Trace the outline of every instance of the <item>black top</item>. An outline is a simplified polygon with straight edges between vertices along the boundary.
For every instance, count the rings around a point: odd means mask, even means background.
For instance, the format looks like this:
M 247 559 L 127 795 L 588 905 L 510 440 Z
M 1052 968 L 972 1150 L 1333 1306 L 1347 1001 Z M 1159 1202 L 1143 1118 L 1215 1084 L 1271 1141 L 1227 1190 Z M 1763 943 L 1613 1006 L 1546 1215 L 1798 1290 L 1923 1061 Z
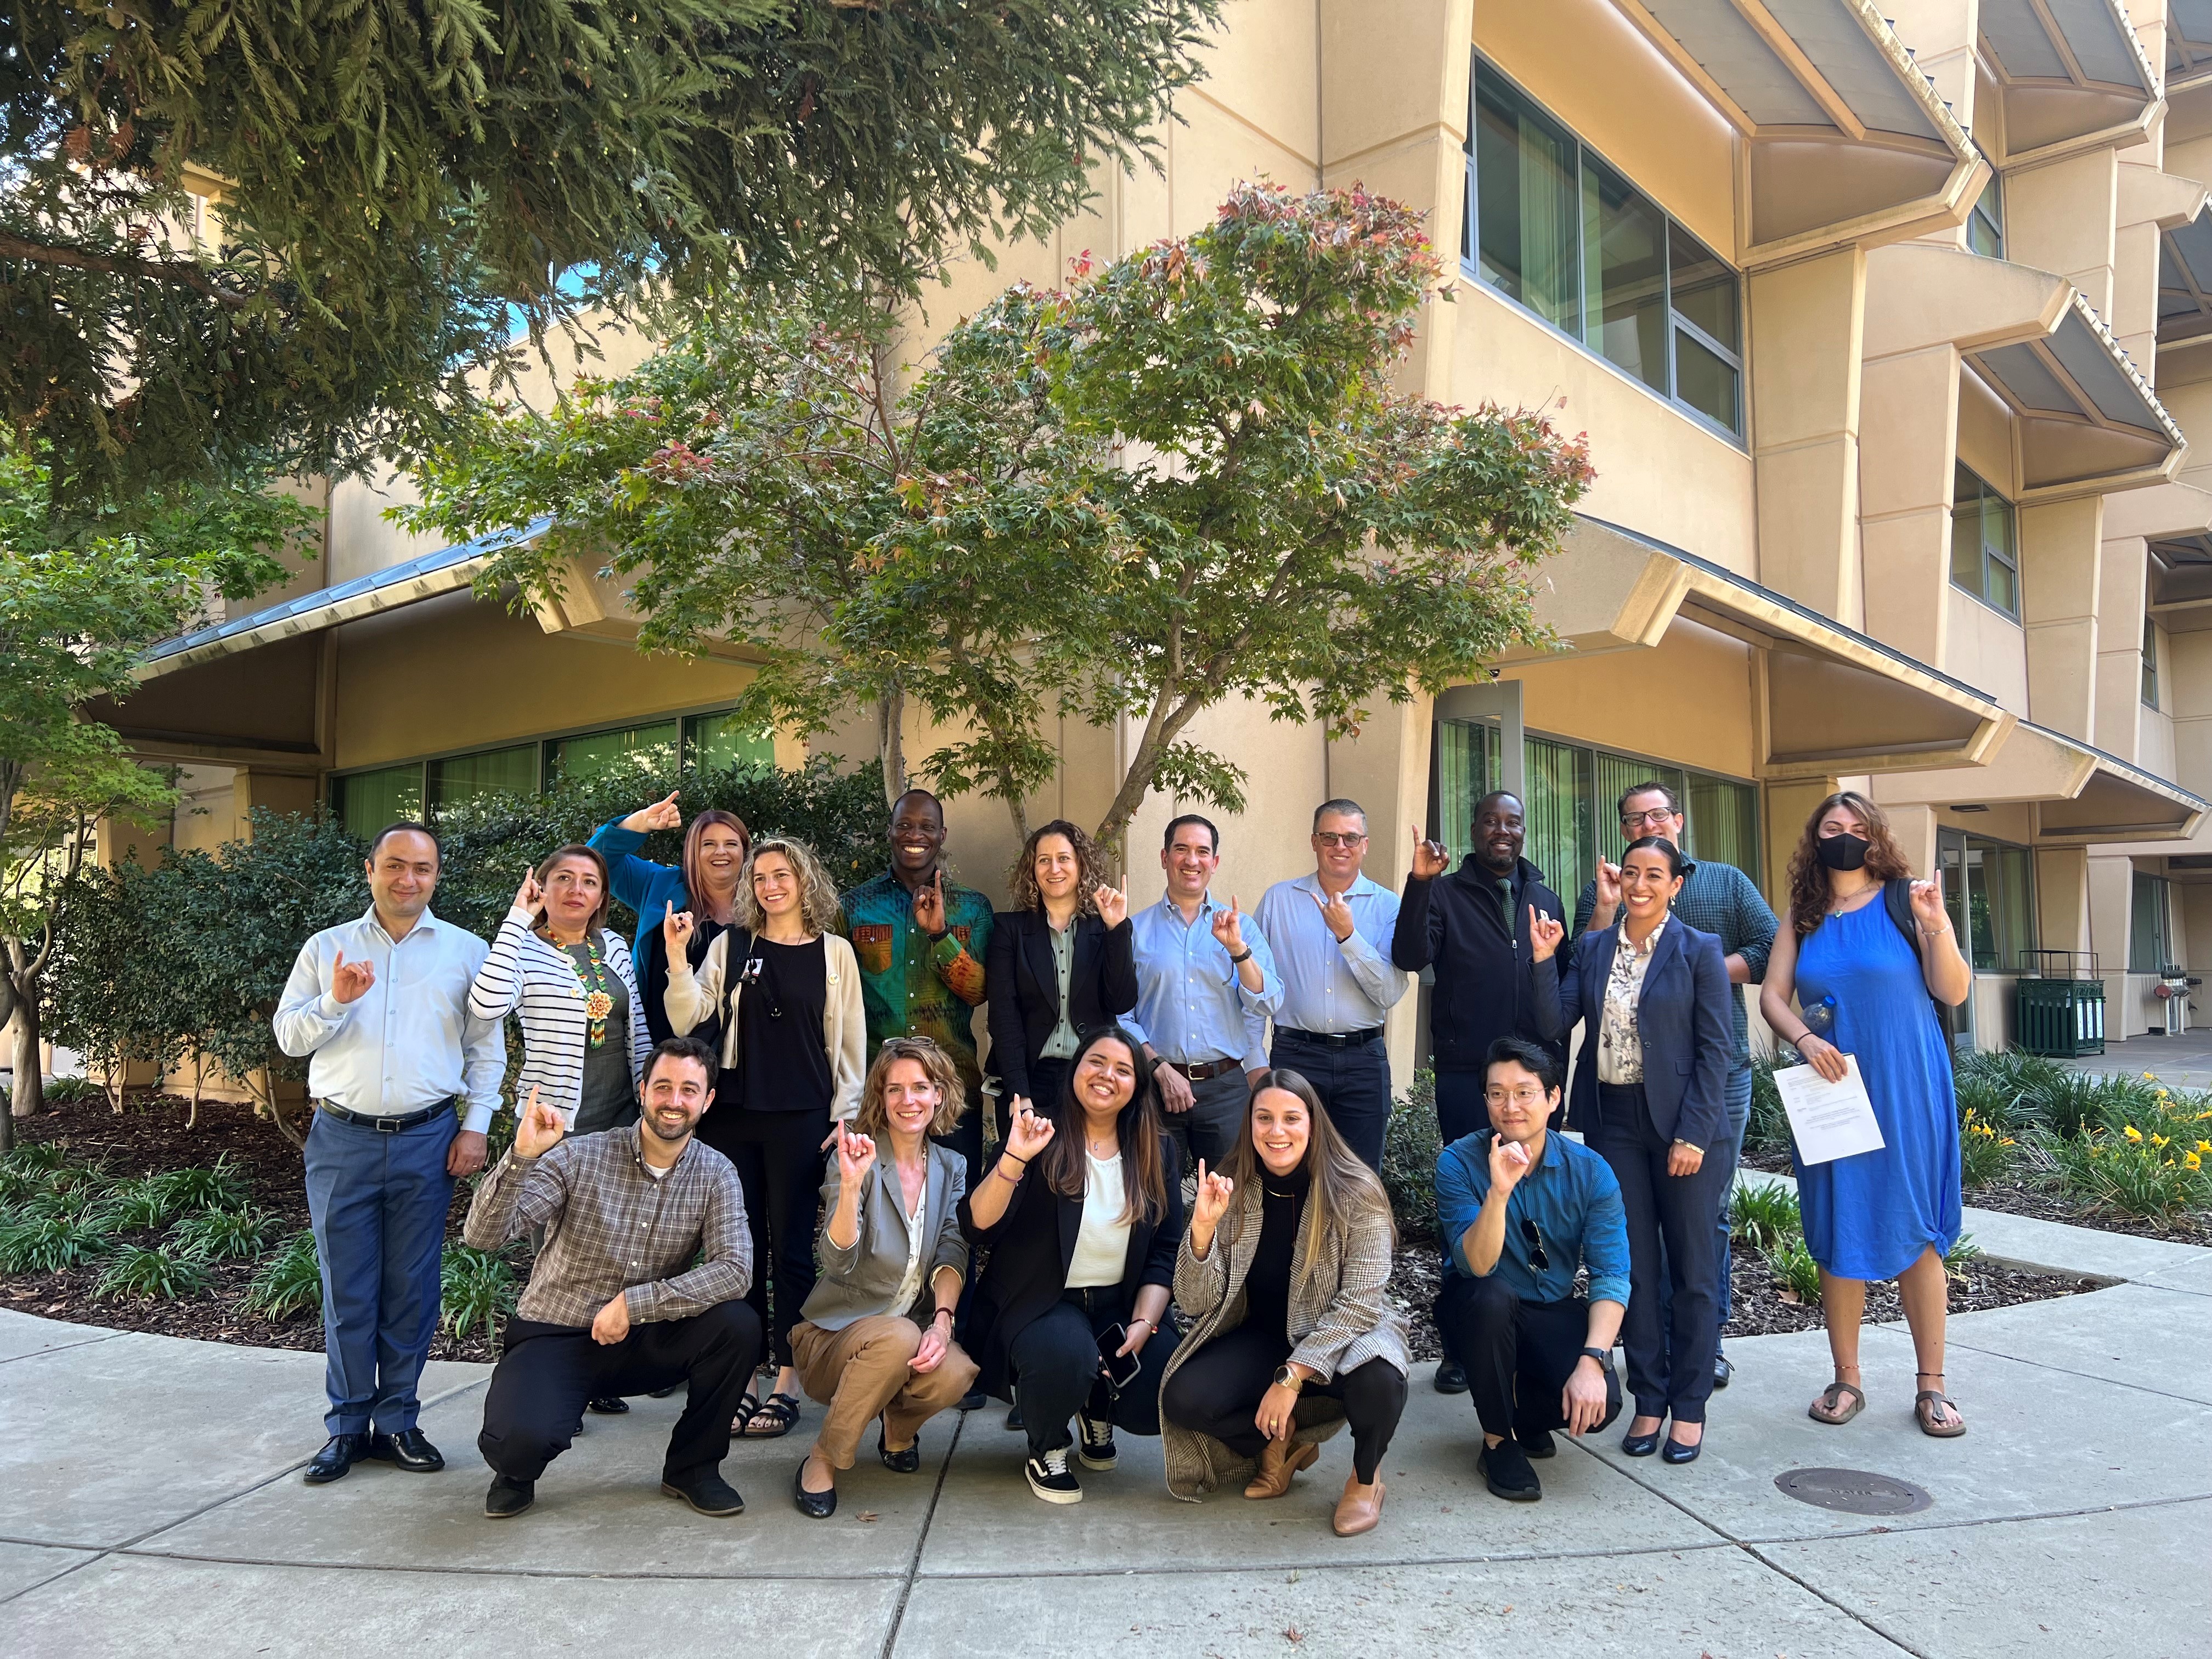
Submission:
M 833 1097 L 833 1083 L 825 1043 L 826 951 L 821 936 L 805 945 L 778 944 L 756 936 L 750 939 L 750 956 L 726 964 L 726 974 L 750 975 L 738 998 L 740 1085 L 736 1098 L 745 1109 L 761 1112 L 827 1112 Z
M 1277 1176 L 1261 1166 L 1256 1174 L 1263 1192 L 1261 1230 L 1255 1253 L 1244 1280 L 1247 1304 L 1243 1324 L 1256 1329 L 1287 1333 L 1290 1279 L 1297 1235 L 1310 1182 L 1310 1168 L 1304 1163 L 1288 1176 Z
M 631 1073 L 632 1033 L 627 990 L 620 976 L 605 965 L 604 951 L 599 953 L 599 977 L 612 1005 L 605 1022 L 600 1047 L 586 1045 L 578 1112 L 569 1133 L 580 1135 L 625 1126 L 637 1119 L 635 1092 Z M 592 984 L 593 945 L 581 943 L 561 946 L 576 965 L 580 984 Z
M 648 1032 L 655 1045 L 674 1035 L 665 1008 L 668 969 L 665 949 L 653 951 L 645 965 L 645 979 L 641 987 Z M 687 957 L 695 973 L 703 962 L 708 948 L 729 926 L 696 910 L 694 929 L 687 950 Z M 715 1008 L 692 1034 L 719 1054 L 721 1033 L 720 1009 Z
M 1031 1096 L 1029 1073 L 1060 1018 L 1060 1000 L 1048 919 L 1041 908 L 997 914 L 988 948 L 985 975 L 991 1039 L 990 1065 L 1003 1083 L 1002 1099 Z M 1075 918 L 1066 1016 L 1079 1042 L 1091 1032 L 1134 1012 L 1139 994 L 1129 919 L 1109 930 L 1096 914 L 1084 914 Z M 1058 1103 L 1033 1102 L 1040 1109 Z
M 1564 923 L 1568 911 L 1534 864 L 1521 858 L 1510 875 L 1501 879 L 1470 854 L 1455 871 L 1431 880 L 1408 877 L 1389 951 L 1394 966 L 1414 973 L 1434 963 L 1430 1020 L 1434 1064 L 1440 1070 L 1478 1070 L 1485 1065 L 1492 1042 L 1507 1035 L 1542 1042 L 1536 1018 L 1533 957 L 1528 934 L 1528 910 L 1531 905 Z M 1565 1063 L 1565 1042 L 1548 1045 Z

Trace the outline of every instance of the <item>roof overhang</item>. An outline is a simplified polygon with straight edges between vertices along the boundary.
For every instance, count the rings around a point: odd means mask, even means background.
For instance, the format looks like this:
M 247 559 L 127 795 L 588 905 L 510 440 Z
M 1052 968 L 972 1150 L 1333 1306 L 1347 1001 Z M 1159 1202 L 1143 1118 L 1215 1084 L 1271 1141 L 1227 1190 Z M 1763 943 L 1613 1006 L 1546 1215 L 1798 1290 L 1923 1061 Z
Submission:
M 2197 85 L 2212 83 L 2212 0 L 2167 0 L 2166 24 L 2166 68 L 2165 88 L 2167 94 Z
M 2112 496 L 2106 504 L 2100 536 L 2107 542 L 2140 538 L 2148 544 L 2149 564 L 2148 609 L 2167 627 L 2188 632 L 2212 627 L 2212 492 L 2191 484 L 2174 482 Z
M 1562 549 L 1544 568 L 1536 616 L 1580 653 L 1657 646 L 1679 620 L 1714 630 L 1754 647 L 1754 716 L 1759 730 L 1758 776 L 1775 781 L 1979 764 L 2015 718 L 1984 694 L 1724 568 L 1636 532 L 1579 515 Z M 1550 661 L 1536 653 L 1508 660 Z
M 1996 80 L 2002 106 L 2008 167 L 2044 161 L 2076 151 L 2128 143 L 2148 131 L 2162 105 L 2158 80 L 2122 8 L 2113 0 L 1980 0 L 1978 19 L 1981 54 Z
M 2212 336 L 2212 210 L 2200 210 L 2183 223 L 2162 228 L 2160 246 L 2157 338 L 2161 346 L 2171 347 L 2195 343 Z
M 1741 263 L 1756 268 L 1844 245 L 1877 245 L 1962 223 L 1989 175 L 1989 165 L 1870 0 L 1614 0 L 1620 8 L 1744 137 L 1744 197 L 1749 210 Z
M 1881 780 L 1876 793 L 1883 802 L 1954 805 L 1966 796 L 1980 804 L 2033 804 L 2039 845 L 2057 846 L 2185 841 L 2196 833 L 2212 805 L 2190 790 L 2075 738 L 2020 720 L 1981 769 L 1969 777 L 1953 772 L 1899 773 Z

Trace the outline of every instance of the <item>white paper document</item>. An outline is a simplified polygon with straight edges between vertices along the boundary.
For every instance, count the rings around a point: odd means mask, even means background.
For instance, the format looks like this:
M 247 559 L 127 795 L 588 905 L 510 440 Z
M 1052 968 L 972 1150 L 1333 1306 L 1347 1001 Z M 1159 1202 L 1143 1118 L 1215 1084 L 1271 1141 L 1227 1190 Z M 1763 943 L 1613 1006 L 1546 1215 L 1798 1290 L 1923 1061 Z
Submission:
M 1791 1127 L 1800 1163 L 1820 1164 L 1881 1148 L 1885 1143 L 1854 1055 L 1844 1055 L 1847 1072 L 1842 1081 L 1831 1083 L 1808 1064 L 1778 1070 L 1772 1073 Z

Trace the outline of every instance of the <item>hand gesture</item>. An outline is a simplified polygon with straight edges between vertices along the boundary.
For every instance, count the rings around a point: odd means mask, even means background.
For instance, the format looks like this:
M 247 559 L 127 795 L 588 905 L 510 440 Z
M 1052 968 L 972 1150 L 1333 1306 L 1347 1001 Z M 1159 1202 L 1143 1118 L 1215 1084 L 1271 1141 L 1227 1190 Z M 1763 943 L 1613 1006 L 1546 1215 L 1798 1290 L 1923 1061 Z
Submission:
M 1102 884 L 1094 890 L 1093 901 L 1101 919 L 1109 929 L 1117 927 L 1127 918 L 1128 907 L 1126 891 Z
M 551 1150 L 567 1133 L 564 1115 L 555 1107 L 541 1103 L 537 1087 L 533 1085 L 527 1102 L 519 1118 L 514 1146 L 519 1158 L 535 1158 Z
M 1242 912 L 1233 894 L 1231 902 L 1226 911 L 1216 907 L 1211 922 L 1211 929 L 1214 937 L 1233 956 L 1243 954 L 1246 948 L 1242 934 Z
M 1600 906 L 1616 907 L 1621 902 L 1620 866 L 1601 857 L 1596 861 L 1595 879 L 1595 900 Z
M 1353 918 L 1347 902 L 1342 895 L 1330 895 L 1317 890 L 1313 896 L 1322 913 L 1326 925 L 1340 945 L 1349 939 L 1354 929 Z
M 1255 1425 L 1271 1440 L 1287 1441 L 1295 1431 L 1294 1413 L 1300 1395 L 1297 1389 L 1280 1384 L 1273 1384 L 1267 1391 L 1255 1413 Z
M 1540 914 L 1532 904 L 1528 910 L 1528 933 L 1533 960 L 1540 963 L 1551 959 L 1563 939 L 1565 933 L 1564 924 L 1559 921 Z
M 365 961 L 346 963 L 342 949 L 337 954 L 332 970 L 331 995 L 342 1005 L 349 1005 L 363 996 L 374 982 L 374 964 Z
M 1013 1100 L 1003 1151 L 1025 1164 L 1043 1151 L 1054 1139 L 1054 1125 L 1050 1118 L 1036 1113 L 1027 1097 L 1017 1096 Z
M 1490 1149 L 1489 1162 L 1492 1194 L 1501 1199 L 1509 1194 L 1531 1166 L 1529 1156 L 1522 1144 L 1505 1141 L 1502 1137 L 1494 1137 Z
M 665 959 L 671 964 L 688 959 L 688 947 L 694 933 L 695 922 L 690 912 L 676 912 L 671 900 L 665 907 L 662 927 Z
M 848 1190 L 855 1189 L 876 1159 L 876 1147 L 872 1137 L 853 1133 L 841 1121 L 834 1128 L 836 1148 L 836 1159 L 842 1186 Z
M 942 934 L 946 929 L 945 905 L 943 884 L 943 872 L 941 868 L 934 872 L 931 884 L 916 890 L 913 900 L 914 918 L 917 925 L 932 935 Z
M 1431 880 L 1443 874 L 1449 867 L 1449 853 L 1442 842 L 1421 836 L 1417 826 L 1413 826 L 1415 840 L 1412 862 L 1411 873 L 1415 879 Z
M 626 1292 L 617 1292 L 599 1311 L 592 1322 L 591 1332 L 594 1340 L 603 1346 L 614 1346 L 623 1341 L 630 1332 L 630 1320 L 627 1310 Z
M 1210 1173 L 1203 1158 L 1198 1160 L 1196 1185 L 1192 1216 L 1194 1224 L 1201 1224 L 1210 1231 L 1218 1224 L 1233 1196 L 1234 1184 L 1231 1179 L 1218 1173 Z
M 909 1364 L 910 1372 L 919 1375 L 926 1375 L 934 1371 L 942 1362 L 950 1348 L 949 1340 L 941 1325 L 933 1318 L 922 1328 L 921 1340 Z
M 1940 868 L 1932 880 L 1911 882 L 1910 902 L 1916 920 L 1923 935 L 1932 935 L 1942 931 L 1949 925 L 1944 901 Z
M 516 891 L 513 908 L 534 914 L 544 908 L 543 893 L 533 871 L 526 871 Z
M 1176 1067 L 1164 1061 L 1155 1064 L 1153 1076 L 1163 1110 L 1171 1114 L 1187 1113 L 1195 1104 L 1194 1091 L 1188 1078 Z
M 622 828 L 636 833 L 678 829 L 682 826 L 683 819 L 678 803 L 678 792 L 672 791 L 666 797 L 629 815 L 622 821 Z

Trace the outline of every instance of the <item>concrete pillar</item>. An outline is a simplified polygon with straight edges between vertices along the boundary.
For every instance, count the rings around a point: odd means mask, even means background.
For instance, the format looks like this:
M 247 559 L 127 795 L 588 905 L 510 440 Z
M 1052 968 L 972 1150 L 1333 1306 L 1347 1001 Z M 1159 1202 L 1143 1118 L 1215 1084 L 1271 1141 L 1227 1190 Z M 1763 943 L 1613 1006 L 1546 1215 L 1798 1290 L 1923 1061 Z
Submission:
M 2036 889 L 2038 945 L 2045 950 L 2077 951 L 2090 950 L 2087 853 L 2081 848 L 2039 848 L 2033 860 Z
M 99 864 L 106 866 L 120 866 L 127 857 L 134 857 L 143 867 L 152 868 L 160 863 L 161 849 L 169 843 L 168 827 L 165 822 L 152 828 L 119 818 L 102 818 L 94 828 L 94 855 Z
M 2099 641 L 2101 497 L 2091 496 L 2022 508 L 2017 516 L 2030 715 L 2036 722 L 2084 741 L 2094 741 L 2096 659 Z
M 1328 744 L 1327 796 L 1356 799 L 1365 808 L 1370 839 L 1364 873 L 1380 884 L 1400 890 L 1411 863 L 1414 828 L 1425 822 L 1433 719 L 1433 701 L 1423 694 L 1405 704 L 1386 703 L 1365 723 L 1357 738 Z M 1390 1012 L 1387 1028 L 1394 1085 L 1402 1089 L 1415 1066 L 1419 997 L 1411 987 Z
M 1927 879 L 1937 865 L 1937 819 L 1935 806 L 1924 804 L 1905 804 L 1884 807 L 1893 832 L 1916 878 Z
M 2102 149 L 2042 166 L 2007 173 L 2005 182 L 2007 259 L 2068 277 L 2103 318 L 2112 314 L 2115 289 L 2118 161 L 2116 151 Z
M 2107 974 L 2124 973 L 2129 961 L 2131 920 L 2133 860 L 2126 855 L 2104 855 L 2090 853 L 2086 859 L 2090 949 L 2098 954 L 2100 969 Z M 2108 1011 L 2108 1023 L 2118 1018 L 2118 1008 Z
M 2142 645 L 2148 595 L 2148 546 L 2142 538 L 2130 537 L 2101 542 L 2096 672 L 2095 744 L 2133 763 L 2139 761 L 2142 703 Z
M 1862 402 L 1864 431 L 1860 447 L 1860 545 L 1864 573 L 1865 631 L 1931 666 L 1948 667 L 1948 577 L 1960 360 L 1955 346 L 1947 343 L 1869 360 L 1863 365 Z
M 1855 247 L 1753 275 L 1747 285 L 1760 581 L 1854 628 L 1864 617 L 1856 531 L 1866 264 L 1863 252 Z
M 1765 785 L 1763 842 L 1765 865 L 1763 888 L 1778 915 L 1784 918 L 1790 898 L 1789 866 L 1802 836 L 1807 823 L 1818 803 L 1841 787 L 1840 780 L 1831 778 Z
M 2166 637 L 2166 676 L 2161 686 L 2162 701 L 2173 725 L 2174 780 L 2202 795 L 2212 792 L 2212 633 L 2170 631 Z M 2212 931 L 2204 935 L 2209 957 L 2212 957 Z
M 1979 82 L 1975 60 L 1978 0 L 1886 0 L 1881 9 L 1899 40 L 1911 53 L 1915 69 L 1926 76 L 1963 128 L 1973 131 Z M 1966 247 L 1964 224 L 1926 232 L 1915 240 L 1961 248 Z
M 316 777 L 241 768 L 235 773 L 234 781 L 234 805 L 236 816 L 235 834 L 242 838 L 250 833 L 250 811 L 257 808 L 281 814 L 312 815 L 319 800 Z

